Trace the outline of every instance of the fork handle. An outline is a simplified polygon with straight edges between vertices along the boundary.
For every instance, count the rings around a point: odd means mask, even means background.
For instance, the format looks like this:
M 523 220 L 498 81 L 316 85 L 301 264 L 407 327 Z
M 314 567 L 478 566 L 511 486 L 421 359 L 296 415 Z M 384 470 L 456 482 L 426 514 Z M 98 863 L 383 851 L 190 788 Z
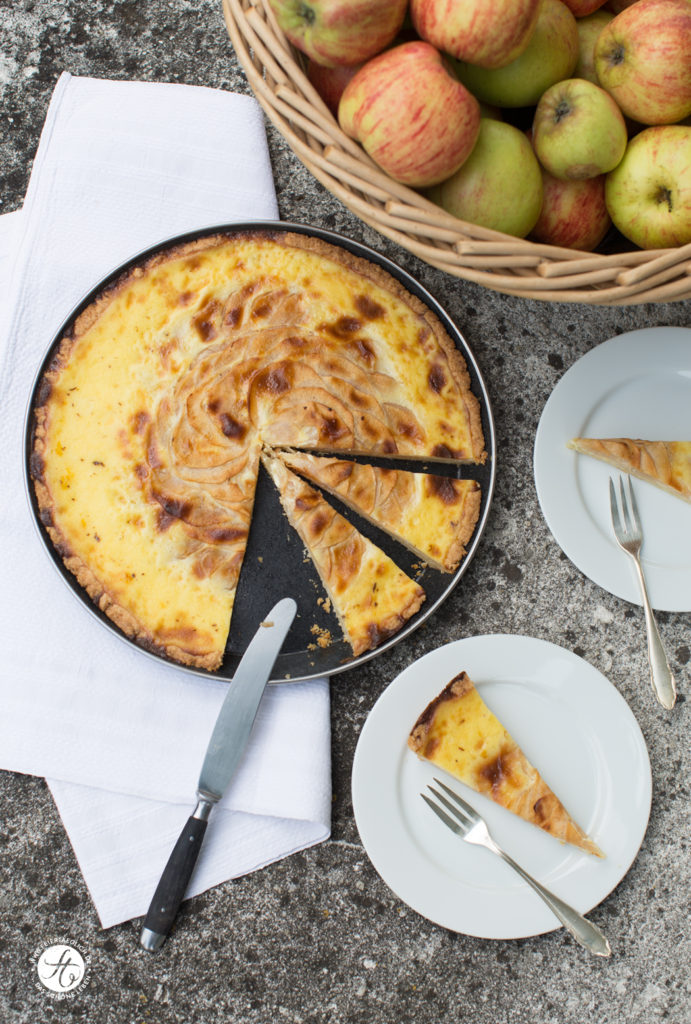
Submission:
M 544 887 L 530 875 L 501 848 L 495 844 L 495 850 L 536 892 L 575 939 L 581 945 L 597 956 L 607 957 L 611 955 L 611 947 L 606 937 L 598 928 L 575 910 Z
M 636 568 L 641 590 L 647 630 L 648 648 L 648 656 L 651 674 L 652 686 L 658 701 L 664 708 L 670 709 L 674 706 L 676 699 L 676 690 L 675 683 L 652 610 L 642 569 L 638 558 L 633 558 Z

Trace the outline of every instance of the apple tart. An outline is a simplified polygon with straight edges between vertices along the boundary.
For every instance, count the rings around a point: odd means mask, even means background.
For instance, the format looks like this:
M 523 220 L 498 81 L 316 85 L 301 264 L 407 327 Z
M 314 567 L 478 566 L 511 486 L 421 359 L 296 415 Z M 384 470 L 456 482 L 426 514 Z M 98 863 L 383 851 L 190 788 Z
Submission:
M 486 459 L 478 399 L 472 394 L 466 364 L 434 313 L 380 267 L 321 240 L 295 232 L 260 230 L 208 236 L 164 250 L 125 272 L 88 304 L 59 343 L 36 389 L 30 464 L 40 517 L 60 557 L 100 608 L 134 641 L 181 663 L 213 670 L 221 664 L 252 518 L 255 489 L 262 450 L 278 446 L 314 451 L 481 464 Z
M 568 442 L 568 447 L 578 452 L 601 460 L 621 471 L 653 484 L 691 503 L 691 441 L 655 441 L 621 438 L 597 439 L 577 437 Z
M 558 798 L 547 785 L 505 728 L 480 697 L 474 684 L 465 672 L 460 672 L 424 710 L 414 725 L 408 739 L 408 746 L 420 757 L 438 766 L 469 787 L 558 839 L 597 856 L 604 856 L 596 845 L 572 819 Z

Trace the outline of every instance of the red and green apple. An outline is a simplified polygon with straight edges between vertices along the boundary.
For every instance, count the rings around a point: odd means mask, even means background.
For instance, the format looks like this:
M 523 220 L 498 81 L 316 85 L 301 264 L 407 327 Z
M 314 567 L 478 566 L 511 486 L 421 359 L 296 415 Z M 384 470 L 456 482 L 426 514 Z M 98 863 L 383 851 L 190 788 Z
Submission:
M 539 218 L 531 233 L 531 238 L 546 244 L 588 252 L 593 251 L 602 241 L 610 227 L 611 221 L 605 202 L 605 175 L 579 180 L 565 180 L 556 178 L 543 169 L 543 202 Z
M 413 41 L 392 48 L 366 62 L 346 86 L 339 103 L 338 120 L 345 133 L 359 142 L 374 161 L 394 179 L 414 187 L 425 187 L 443 180 L 455 172 L 471 153 L 479 131 L 480 111 L 478 102 L 450 71 L 440 53 L 426 41 Z
M 671 124 L 682 120 L 691 113 L 691 2 L 687 0 L 639 0 L 615 17 L 600 33 L 595 46 L 595 66 L 600 84 L 610 92 L 624 113 L 635 121 L 648 125 Z
M 410 0 L 410 12 L 413 25 L 419 36 L 440 50 L 458 59 L 487 68 L 501 67 L 511 62 L 526 48 L 536 24 L 540 0 L 453 0 Z
M 605 90 L 585 79 L 573 78 L 558 83 L 546 90 L 536 107 L 532 129 L 532 142 L 540 163 L 551 174 L 558 178 L 576 180 L 594 177 L 608 172 L 617 166 L 625 152 L 628 138 L 626 125 L 617 104 Z
M 407 0 L 269 0 L 269 4 L 279 26 L 293 45 L 318 63 L 330 66 L 355 64 L 366 60 L 378 53 L 391 43 L 403 25 L 407 10 Z
M 613 222 L 623 235 L 643 249 L 650 249 L 681 246 L 691 242 L 691 127 L 682 125 L 664 125 L 645 128 L 630 141 L 623 159 L 617 167 L 607 175 L 605 189 L 607 207 Z

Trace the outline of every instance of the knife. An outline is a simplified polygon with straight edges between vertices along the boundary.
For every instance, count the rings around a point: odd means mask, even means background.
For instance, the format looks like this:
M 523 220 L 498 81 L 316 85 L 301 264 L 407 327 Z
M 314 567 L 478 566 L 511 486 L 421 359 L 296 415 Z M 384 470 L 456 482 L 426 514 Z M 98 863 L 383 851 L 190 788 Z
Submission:
M 262 622 L 240 661 L 218 715 L 207 749 L 197 787 L 197 805 L 188 820 L 168 860 L 149 907 L 140 936 L 140 944 L 145 950 L 156 951 L 163 945 L 177 914 L 198 857 L 212 807 L 220 800 L 238 765 L 251 732 L 259 704 L 275 662 L 297 610 L 296 602 L 291 598 L 285 598 L 277 603 Z

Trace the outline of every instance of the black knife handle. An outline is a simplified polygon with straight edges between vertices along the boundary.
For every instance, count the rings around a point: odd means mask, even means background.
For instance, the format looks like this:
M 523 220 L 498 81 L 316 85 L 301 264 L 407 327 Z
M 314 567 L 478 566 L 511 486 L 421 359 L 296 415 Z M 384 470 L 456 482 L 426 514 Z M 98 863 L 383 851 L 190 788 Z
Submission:
M 144 922 L 142 936 L 147 932 L 151 936 L 159 937 L 159 941 L 145 946 L 150 950 L 160 948 L 174 921 L 182 901 L 199 854 L 207 826 L 208 820 L 193 816 L 189 817 L 172 851 L 154 894 Z

